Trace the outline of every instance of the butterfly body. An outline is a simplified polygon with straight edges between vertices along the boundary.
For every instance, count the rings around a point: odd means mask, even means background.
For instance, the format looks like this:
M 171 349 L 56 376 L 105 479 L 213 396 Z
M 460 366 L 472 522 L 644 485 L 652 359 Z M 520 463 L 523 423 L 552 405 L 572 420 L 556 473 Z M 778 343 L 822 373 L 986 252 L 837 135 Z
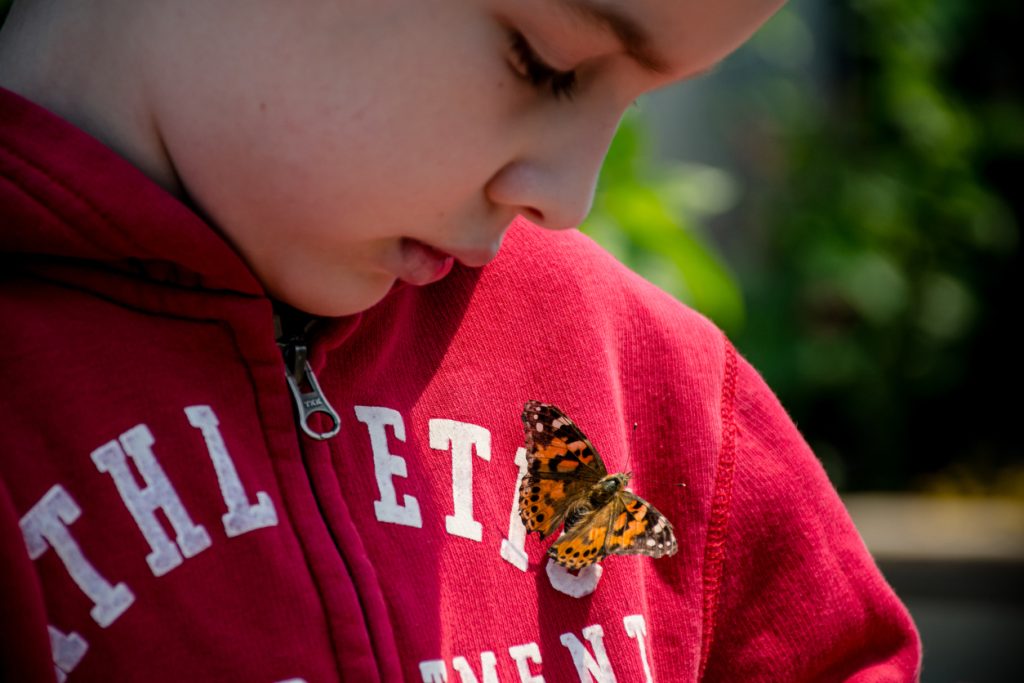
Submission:
M 580 429 L 561 411 L 552 405 L 530 400 L 525 406 L 522 416 L 526 437 L 527 471 L 520 486 L 520 515 L 527 532 L 537 532 L 543 539 L 563 525 L 563 532 L 546 553 L 559 564 L 570 569 L 581 569 L 611 554 L 641 554 L 656 557 L 675 554 L 677 547 L 672 526 L 665 517 L 646 501 L 625 488 L 633 475 L 629 473 L 608 474 L 600 456 Z
M 623 490 L 631 477 L 630 473 L 621 473 L 606 476 L 596 483 L 592 485 L 585 498 L 566 514 L 564 528 L 567 532 L 573 528 L 588 512 L 601 508 L 609 503 L 616 493 Z

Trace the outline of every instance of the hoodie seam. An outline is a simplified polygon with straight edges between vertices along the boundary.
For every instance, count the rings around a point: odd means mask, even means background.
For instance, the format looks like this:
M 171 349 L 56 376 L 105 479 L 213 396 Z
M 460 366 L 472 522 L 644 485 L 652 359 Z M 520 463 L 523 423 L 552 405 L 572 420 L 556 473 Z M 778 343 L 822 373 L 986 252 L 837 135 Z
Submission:
M 235 297 L 248 301 L 268 300 L 264 295 L 248 293 L 229 288 L 192 285 L 172 280 L 156 280 L 143 274 L 111 266 L 95 259 L 44 254 L 31 254 L 34 259 L 28 266 L 14 265 L 19 276 L 34 279 L 86 293 L 141 311 L 178 316 L 175 312 L 150 302 L 144 304 L 122 300 L 97 287 L 71 282 L 60 276 L 64 271 L 56 269 L 69 268 L 114 279 L 123 279 L 132 283 L 169 289 L 174 292 L 221 297 Z M 135 259 L 142 263 L 164 263 L 175 265 L 170 261 Z M 180 314 L 182 319 L 192 319 L 188 315 Z
M 118 228 L 114 221 L 98 207 L 81 194 L 71 188 L 45 169 L 21 154 L 9 145 L 0 140 L 0 147 L 15 161 L 39 174 L 49 185 L 67 196 L 71 197 L 89 213 L 120 236 L 127 239 L 126 234 Z M 62 214 L 57 212 L 52 205 L 17 181 L 13 175 L 7 175 L 10 184 L 14 187 L 30 197 L 42 208 L 57 219 L 73 234 L 105 253 L 114 253 L 88 237 L 88 231 L 81 231 L 75 229 L 72 221 Z
M 715 484 L 704 556 L 701 654 L 697 678 L 703 680 L 715 634 L 718 606 L 725 560 L 728 525 L 731 510 L 733 477 L 735 472 L 737 427 L 735 420 L 735 399 L 737 379 L 737 352 L 723 333 L 725 352 L 721 408 L 721 450 L 716 470 Z

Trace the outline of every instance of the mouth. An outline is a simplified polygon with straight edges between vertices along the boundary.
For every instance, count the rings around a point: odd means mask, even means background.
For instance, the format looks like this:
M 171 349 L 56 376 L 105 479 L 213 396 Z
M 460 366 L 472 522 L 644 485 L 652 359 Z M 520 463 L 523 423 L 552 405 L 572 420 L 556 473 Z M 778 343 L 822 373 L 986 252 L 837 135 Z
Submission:
M 493 261 L 497 254 L 503 237 L 503 233 L 492 243 L 481 247 L 449 248 L 441 248 L 410 237 L 401 238 L 399 253 L 399 263 L 394 271 L 399 279 L 413 285 L 424 285 L 438 281 L 448 274 L 456 261 L 469 268 L 479 268 Z
M 451 252 L 455 259 L 463 265 L 472 268 L 479 268 L 493 261 L 497 254 L 500 240 L 494 244 L 486 247 L 478 248 L 452 249 Z
M 410 238 L 402 238 L 400 245 L 400 257 L 396 274 L 399 279 L 409 284 L 421 286 L 433 283 L 443 278 L 451 271 L 455 260 L 454 256 L 420 241 Z

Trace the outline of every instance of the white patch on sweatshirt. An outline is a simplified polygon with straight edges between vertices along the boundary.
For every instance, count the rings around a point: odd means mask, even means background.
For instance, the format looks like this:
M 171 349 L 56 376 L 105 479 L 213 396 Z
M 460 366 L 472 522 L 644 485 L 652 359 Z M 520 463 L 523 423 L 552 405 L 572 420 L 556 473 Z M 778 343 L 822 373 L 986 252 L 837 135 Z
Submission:
M 484 680 L 480 681 L 468 661 L 465 657 L 455 657 L 452 661 L 452 668 L 460 674 L 460 683 L 499 683 L 497 672 L 497 661 L 495 653 L 491 651 L 483 651 L 481 654 L 481 673 Z
M 427 660 L 419 663 L 419 667 L 423 683 L 446 683 L 447 679 L 447 668 L 444 660 Z
M 169 479 L 153 454 L 152 445 L 156 442 L 146 424 L 140 424 L 121 434 L 119 441 L 110 441 L 92 452 L 91 456 L 99 471 L 110 474 L 126 506 L 152 550 L 145 558 L 155 576 L 162 576 L 183 563 L 182 555 L 189 559 L 211 546 L 211 538 L 203 526 L 194 524 Z M 156 510 L 162 510 L 176 534 L 177 546 L 171 541 L 156 514 Z M 146 484 L 145 488 L 140 487 L 128 466 L 126 454 L 134 460 L 137 470 Z
M 516 665 L 520 679 L 520 683 L 546 683 L 543 675 L 533 675 L 531 671 L 530 661 L 536 664 L 542 664 L 541 654 L 537 643 L 532 642 L 523 645 L 513 646 L 509 648 L 509 653 Z
M 51 625 L 48 625 L 49 640 L 55 669 L 55 673 L 58 683 L 63 683 L 85 655 L 88 648 L 87 642 L 76 632 L 65 634 Z
M 478 542 L 482 541 L 482 525 L 473 518 L 473 489 L 472 458 L 473 452 L 484 461 L 491 461 L 491 435 L 488 430 L 477 425 L 446 419 L 430 419 L 428 425 L 430 448 L 437 450 L 450 450 L 452 459 L 452 483 L 454 515 L 445 515 L 446 531 L 450 534 L 470 539 Z
M 609 659 L 603 643 L 603 629 L 598 623 L 584 628 L 582 632 L 585 639 L 591 643 L 594 653 L 593 657 L 583 643 L 572 633 L 565 633 L 560 636 L 561 643 L 567 647 L 571 654 L 579 676 L 580 683 L 616 683 L 616 679 Z
M 422 521 L 418 501 L 413 496 L 404 495 L 404 505 L 398 505 L 393 480 L 394 476 L 407 477 L 407 468 L 405 459 L 389 452 L 386 427 L 391 426 L 395 436 L 399 441 L 405 442 L 405 427 L 400 413 L 392 409 L 382 407 L 354 406 L 357 419 L 367 425 L 373 456 L 374 469 L 380 497 L 373 505 L 377 521 L 422 528 Z
M 545 568 L 547 576 L 552 587 L 556 590 L 572 597 L 581 598 L 594 592 L 603 573 L 603 567 L 596 562 L 583 568 L 575 575 L 571 574 L 568 570 L 549 558 Z
M 73 580 L 94 603 L 90 613 L 95 622 L 105 629 L 114 621 L 136 600 L 132 592 L 123 582 L 112 586 L 85 557 L 66 526 L 72 524 L 81 514 L 81 509 L 64 488 L 58 484 L 51 488 L 20 520 L 20 526 L 31 560 L 38 560 L 48 548 L 52 547 L 65 566 Z
M 183 408 L 190 424 L 201 431 L 203 436 L 218 479 L 219 486 L 228 512 L 221 517 L 227 537 L 235 537 L 253 530 L 277 525 L 278 520 L 274 504 L 265 490 L 256 492 L 256 504 L 250 504 L 234 463 L 227 449 L 219 428 L 219 420 L 209 405 L 197 405 Z
M 580 683 L 615 683 L 617 679 L 612 660 L 607 651 L 604 640 L 605 633 L 602 624 L 595 623 L 582 630 L 583 641 L 571 632 L 561 634 L 559 639 L 564 648 L 557 648 L 550 658 L 566 665 L 571 661 Z M 422 660 L 418 665 L 425 683 L 445 682 L 450 680 L 454 683 L 499 683 L 497 660 L 493 650 L 480 651 L 479 676 L 470 661 L 471 657 L 456 656 L 450 661 L 450 668 L 459 674 L 458 678 L 449 675 L 445 659 Z M 642 670 L 645 683 L 654 683 L 647 656 L 648 644 L 646 618 L 642 613 L 622 616 L 623 631 L 617 631 L 612 637 L 618 636 L 618 658 L 613 663 L 633 675 Z M 520 683 L 544 683 L 544 676 L 531 670 L 542 664 L 542 653 L 536 642 L 508 647 L 508 651 L 517 672 Z M 639 657 L 631 653 L 623 636 L 638 641 Z
M 518 468 L 518 473 L 515 485 L 507 537 L 501 541 L 500 550 L 500 556 L 505 560 L 522 571 L 527 571 L 528 565 L 528 556 L 525 550 L 526 529 L 523 524 L 519 510 L 519 492 L 521 483 L 527 471 L 528 464 L 525 447 L 519 447 L 516 452 L 514 461 Z
M 653 683 L 653 678 L 647 658 L 646 647 L 647 628 L 643 614 L 625 615 L 623 622 L 626 632 L 629 637 L 638 641 L 639 652 L 646 683 Z

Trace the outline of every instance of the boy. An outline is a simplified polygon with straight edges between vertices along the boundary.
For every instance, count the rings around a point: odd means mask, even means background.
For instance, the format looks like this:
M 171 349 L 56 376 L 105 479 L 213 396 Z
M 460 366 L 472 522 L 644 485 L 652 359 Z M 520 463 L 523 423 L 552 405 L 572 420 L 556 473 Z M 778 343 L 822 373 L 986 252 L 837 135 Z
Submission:
M 190 3 L 155 0 L 18 0 L 0 37 L 0 211 L 2 217 L 0 511 L 3 604 L 0 675 L 5 680 L 446 681 L 907 680 L 915 678 L 920 650 L 910 618 L 878 573 L 813 455 L 761 379 L 709 322 L 638 279 L 574 231 L 546 232 L 577 225 L 587 213 L 600 163 L 622 111 L 640 94 L 706 70 L 749 36 L 781 4 L 776 0 L 477 0 L 208 0 Z M 542 543 L 524 534 L 517 487 L 527 466 L 520 413 L 530 399 L 557 405 L 585 432 L 611 472 L 634 471 L 633 488 L 672 521 L 680 550 L 671 558 L 615 557 L 574 574 L 547 560 Z

